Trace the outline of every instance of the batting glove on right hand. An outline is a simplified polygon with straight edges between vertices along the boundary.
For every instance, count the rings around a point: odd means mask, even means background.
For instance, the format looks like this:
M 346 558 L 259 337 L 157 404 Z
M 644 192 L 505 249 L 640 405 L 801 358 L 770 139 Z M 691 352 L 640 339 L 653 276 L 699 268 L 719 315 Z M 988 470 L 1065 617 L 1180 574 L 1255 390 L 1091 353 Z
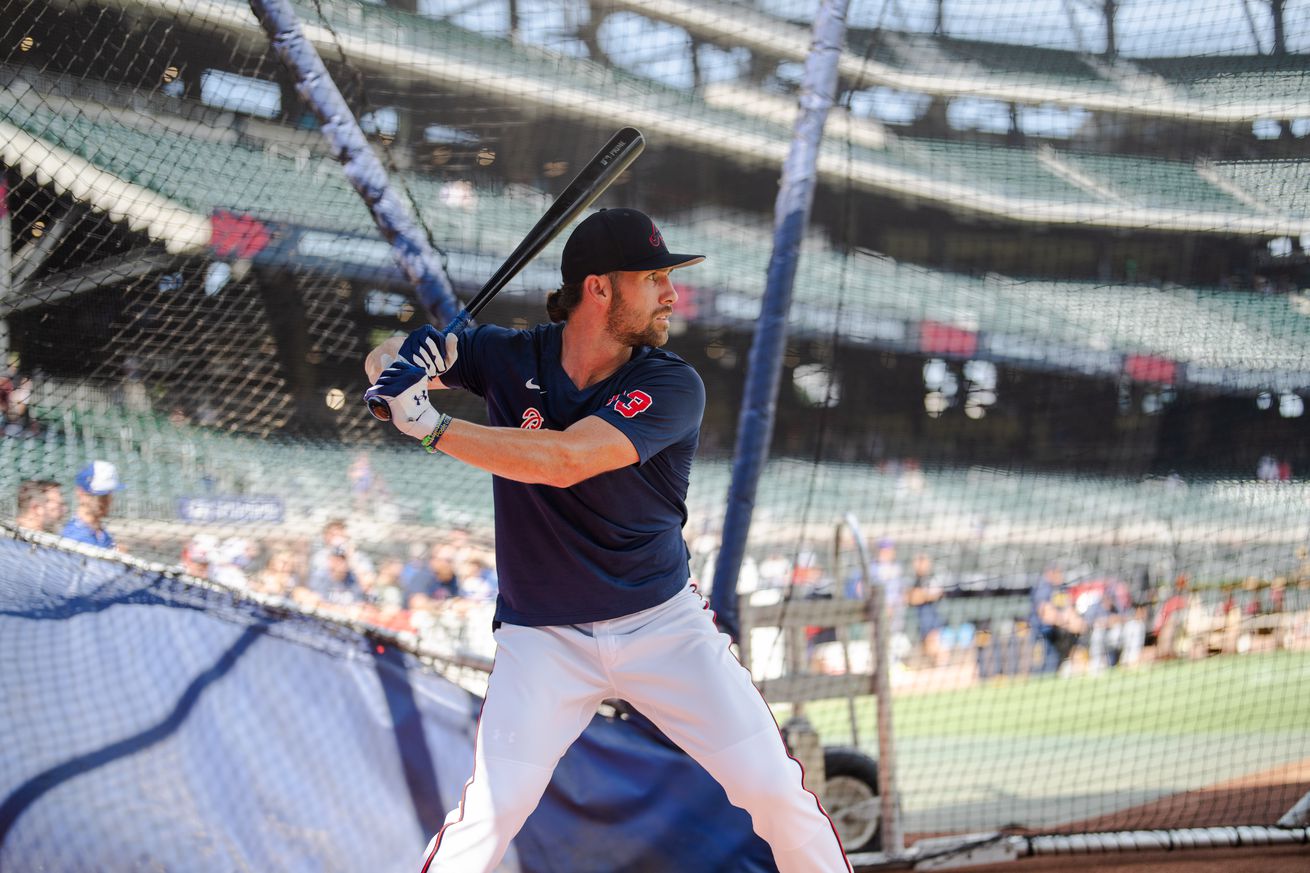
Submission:
M 398 353 L 400 358 L 424 369 L 428 379 L 438 378 L 454 364 L 458 357 L 458 336 L 453 333 L 443 334 L 431 325 L 424 325 L 408 335 Z
M 380 374 L 378 382 L 366 391 L 365 398 L 378 398 L 386 402 L 391 412 L 391 420 L 398 430 L 416 439 L 422 439 L 432 432 L 440 420 L 440 416 L 430 403 L 427 390 L 427 377 L 424 369 L 398 359 Z

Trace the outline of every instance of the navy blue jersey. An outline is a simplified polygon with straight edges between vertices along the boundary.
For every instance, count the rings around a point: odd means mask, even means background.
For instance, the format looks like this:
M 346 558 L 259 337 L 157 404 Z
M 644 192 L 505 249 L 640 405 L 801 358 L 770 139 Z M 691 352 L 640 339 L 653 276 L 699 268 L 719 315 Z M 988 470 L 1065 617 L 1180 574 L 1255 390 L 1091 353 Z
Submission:
M 684 587 L 689 577 L 689 556 L 681 531 L 687 517 L 685 499 L 705 403 L 704 385 L 695 370 L 675 354 L 644 346 L 635 350 L 632 359 L 607 379 L 580 391 L 561 366 L 562 323 L 521 331 L 486 325 L 461 333 L 457 362 L 441 378 L 445 386 L 467 388 L 485 399 L 491 426 L 563 430 L 587 416 L 597 415 L 627 435 L 639 455 L 639 462 L 563 488 L 493 477 L 499 593 L 496 616 L 502 622 L 523 625 L 563 625 L 616 618 L 660 604 Z

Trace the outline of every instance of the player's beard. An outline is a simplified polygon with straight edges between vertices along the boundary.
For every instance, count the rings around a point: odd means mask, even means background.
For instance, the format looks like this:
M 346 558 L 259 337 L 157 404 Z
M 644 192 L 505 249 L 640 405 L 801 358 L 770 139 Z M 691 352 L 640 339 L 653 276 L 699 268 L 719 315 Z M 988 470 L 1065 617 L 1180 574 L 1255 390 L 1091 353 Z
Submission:
M 663 315 L 671 315 L 672 307 L 661 307 L 651 314 L 644 316 L 628 303 L 625 295 L 619 291 L 617 283 L 613 283 L 614 292 L 606 318 L 606 329 L 610 336 L 618 342 L 629 347 L 637 347 L 643 345 L 659 348 L 666 344 L 669 336 L 668 323 L 661 321 L 657 322 L 656 318 Z

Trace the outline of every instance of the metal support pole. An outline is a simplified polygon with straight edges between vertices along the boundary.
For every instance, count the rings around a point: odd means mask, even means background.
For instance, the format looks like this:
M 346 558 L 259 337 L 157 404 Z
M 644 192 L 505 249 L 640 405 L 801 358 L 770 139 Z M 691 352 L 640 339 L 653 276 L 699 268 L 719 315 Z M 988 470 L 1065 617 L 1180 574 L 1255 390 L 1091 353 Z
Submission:
M 1277 825 L 1282 828 L 1304 828 L 1310 824 L 1310 793 L 1307 793 L 1278 820 Z
M 746 385 L 738 422 L 733 472 L 727 499 L 721 547 L 715 567 L 711 604 L 720 625 L 735 639 L 738 635 L 736 584 L 743 559 L 760 476 L 769 453 L 787 334 L 787 323 L 802 239 L 809 221 L 817 179 L 817 164 L 823 129 L 836 93 L 839 61 L 846 28 L 847 0 L 823 0 L 815 19 L 813 43 L 807 57 L 793 138 L 783 167 L 774 215 L 774 241 L 758 324 L 750 351 Z
M 461 309 L 449 279 L 418 225 L 392 187 L 382 163 L 372 149 L 318 53 L 308 38 L 289 0 L 250 0 L 250 6 L 270 39 L 272 47 L 294 78 L 296 91 L 314 113 L 335 157 L 342 163 L 345 176 L 368 206 L 377 226 L 391 246 L 398 265 L 417 290 L 418 297 L 432 319 L 442 325 L 452 320 Z
M 890 858 L 905 855 L 904 838 L 900 817 L 900 807 L 896 793 L 896 766 L 889 667 L 890 651 L 885 591 L 882 582 L 868 571 L 871 564 L 866 542 L 854 513 L 844 515 L 844 522 L 851 532 L 870 596 L 869 606 L 874 630 L 874 666 L 873 689 L 876 699 L 876 715 L 878 739 L 878 782 L 883 853 Z
M 12 227 L 8 204 L 8 182 L 4 168 L 0 166 L 0 313 L 4 313 L 4 317 L 0 319 L 0 374 L 9 366 L 10 340 L 8 314 L 13 308 L 11 297 L 13 289 L 12 264 Z

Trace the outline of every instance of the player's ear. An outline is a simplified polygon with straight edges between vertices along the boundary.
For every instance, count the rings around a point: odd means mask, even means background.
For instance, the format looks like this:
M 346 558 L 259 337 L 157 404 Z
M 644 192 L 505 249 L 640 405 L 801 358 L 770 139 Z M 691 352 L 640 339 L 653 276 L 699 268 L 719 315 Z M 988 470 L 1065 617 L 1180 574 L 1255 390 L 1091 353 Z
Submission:
M 608 275 L 598 274 L 591 274 L 584 279 L 582 291 L 584 297 L 594 298 L 603 303 L 607 303 L 613 292 L 612 284 Z

